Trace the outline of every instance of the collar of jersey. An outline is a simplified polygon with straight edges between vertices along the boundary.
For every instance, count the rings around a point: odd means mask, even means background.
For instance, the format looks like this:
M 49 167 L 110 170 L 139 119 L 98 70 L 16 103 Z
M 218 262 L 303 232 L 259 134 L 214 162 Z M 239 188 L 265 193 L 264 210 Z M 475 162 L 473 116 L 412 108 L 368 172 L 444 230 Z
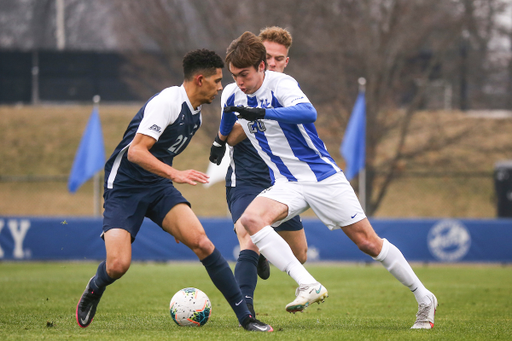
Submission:
M 180 91 L 181 91 L 192 114 L 195 115 L 201 112 L 202 105 L 198 106 L 197 110 L 193 108 L 191 103 L 185 90 L 182 84 L 180 87 L 179 85 Z

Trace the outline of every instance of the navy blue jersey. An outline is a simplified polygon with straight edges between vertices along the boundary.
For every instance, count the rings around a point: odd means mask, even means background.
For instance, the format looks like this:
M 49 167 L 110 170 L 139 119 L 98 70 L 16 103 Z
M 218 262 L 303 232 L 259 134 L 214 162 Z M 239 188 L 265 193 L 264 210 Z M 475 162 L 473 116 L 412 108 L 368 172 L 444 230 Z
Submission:
M 248 138 L 243 140 L 232 148 L 231 162 L 226 174 L 226 187 L 251 186 L 261 187 L 261 190 L 265 189 L 271 186 L 271 181 L 268 167 L 258 154 Z
M 139 111 L 134 117 L 126 130 L 123 138 L 110 157 L 105 166 L 105 187 L 109 189 L 119 186 L 135 186 L 152 184 L 160 182 L 171 182 L 171 180 L 156 175 L 127 160 L 127 151 L 136 134 L 140 133 L 155 138 L 157 141 L 149 151 L 160 161 L 172 166 L 173 158 L 184 150 L 201 124 L 201 106 L 197 110 L 193 108 L 183 87 L 174 86 L 165 89 L 151 98 Z

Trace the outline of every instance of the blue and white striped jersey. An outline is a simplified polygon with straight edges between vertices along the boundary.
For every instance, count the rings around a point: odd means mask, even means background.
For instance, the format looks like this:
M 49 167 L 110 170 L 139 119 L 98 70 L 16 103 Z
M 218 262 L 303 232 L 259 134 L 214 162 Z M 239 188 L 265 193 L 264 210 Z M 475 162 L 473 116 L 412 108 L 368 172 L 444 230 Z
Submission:
M 320 181 L 336 173 L 341 171 L 327 151 L 324 143 L 318 136 L 314 123 L 305 123 L 301 124 L 280 122 L 275 120 L 265 119 L 250 122 L 241 118 L 237 121 L 241 124 L 247 136 L 261 157 L 269 167 L 272 182 L 277 181 L 298 181 L 315 182 Z M 225 87 L 221 98 L 222 106 L 245 106 L 267 108 L 276 108 L 290 107 L 302 103 L 310 104 L 309 100 L 299 87 L 296 80 L 285 74 L 270 71 L 266 71 L 264 80 L 261 87 L 253 94 L 247 95 L 240 91 L 235 82 Z M 231 113 L 224 113 L 224 115 L 234 115 Z
M 111 155 L 105 166 L 105 187 L 109 189 L 115 186 L 137 186 L 150 184 L 163 181 L 167 182 L 171 181 L 148 171 L 127 159 L 127 151 L 136 134 L 140 133 L 155 138 L 157 141 L 149 151 L 161 161 L 172 166 L 173 158 L 184 150 L 197 130 L 201 125 L 201 107 L 194 110 L 183 86 L 174 86 L 165 89 L 151 98 L 139 111 L 130 122 L 122 140 Z

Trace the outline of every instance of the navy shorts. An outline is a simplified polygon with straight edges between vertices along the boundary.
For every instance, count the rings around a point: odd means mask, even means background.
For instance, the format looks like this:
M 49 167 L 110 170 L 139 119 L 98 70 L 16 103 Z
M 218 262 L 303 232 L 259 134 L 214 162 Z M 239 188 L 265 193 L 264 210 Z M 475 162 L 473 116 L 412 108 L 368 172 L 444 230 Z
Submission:
M 120 228 L 128 231 L 132 237 L 132 243 L 135 238 L 145 217 L 147 217 L 161 227 L 164 219 L 168 212 L 176 205 L 180 203 L 190 204 L 174 186 L 170 182 L 147 186 L 115 187 L 112 189 L 105 189 L 104 198 L 104 208 L 103 233 L 113 228 Z
M 232 218 L 233 224 L 239 219 L 245 210 L 258 194 L 259 194 L 266 188 L 262 188 L 254 186 L 239 186 L 237 187 L 226 187 L 226 197 L 228 205 Z M 274 228 L 277 231 L 298 231 L 303 229 L 303 227 L 300 216 L 295 216 L 295 217 Z

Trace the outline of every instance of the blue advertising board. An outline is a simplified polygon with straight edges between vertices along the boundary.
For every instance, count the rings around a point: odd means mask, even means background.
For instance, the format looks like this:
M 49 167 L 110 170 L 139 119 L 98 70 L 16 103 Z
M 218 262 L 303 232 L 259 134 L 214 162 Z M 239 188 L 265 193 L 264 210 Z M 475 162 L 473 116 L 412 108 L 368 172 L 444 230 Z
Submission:
M 379 236 L 386 238 L 398 247 L 409 261 L 430 262 L 489 262 L 508 263 L 512 262 L 512 219 L 371 219 L 371 223 Z M 102 218 L 86 218 L 0 217 L 0 260 L 100 260 L 105 258 L 104 243 L 100 237 L 102 224 Z M 371 258 L 360 251 L 345 235 L 341 230 L 330 231 L 317 219 L 303 219 L 308 243 L 308 261 L 329 261 L 372 262 Z M 146 219 L 133 245 L 132 260 L 148 261 L 197 260 L 193 252 L 182 244 L 176 243 L 173 237 L 162 231 L 156 224 Z M 234 261 L 238 254 L 238 244 L 230 218 L 200 218 L 208 236 L 227 260 Z

